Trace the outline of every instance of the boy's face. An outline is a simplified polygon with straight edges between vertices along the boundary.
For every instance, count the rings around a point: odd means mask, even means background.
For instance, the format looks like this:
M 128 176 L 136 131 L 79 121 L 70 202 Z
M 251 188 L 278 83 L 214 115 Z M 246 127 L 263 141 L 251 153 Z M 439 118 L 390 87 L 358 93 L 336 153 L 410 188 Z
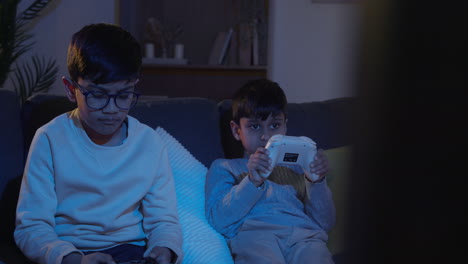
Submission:
M 281 113 L 273 117 L 271 113 L 267 119 L 263 121 L 261 119 L 242 117 L 239 121 L 239 125 L 232 120 L 230 124 L 233 135 L 236 139 L 241 141 L 244 148 L 246 154 L 253 154 L 260 147 L 265 147 L 266 144 L 271 136 L 278 134 L 285 135 L 287 130 L 285 117 L 284 113 Z
M 88 106 L 96 98 L 100 100 L 99 97 L 88 95 L 88 103 L 86 100 L 86 96 L 82 93 L 99 91 L 99 95 L 114 95 L 125 92 L 134 92 L 135 86 L 138 80 L 132 82 L 122 81 L 98 85 L 86 80 L 80 79 L 77 84 L 67 79 L 63 79 L 64 82 L 67 87 L 67 93 L 71 101 L 76 101 L 80 115 L 80 119 L 86 131 L 92 140 L 95 137 L 112 137 L 121 126 L 123 122 L 126 118 L 129 110 L 121 110 L 115 103 L 114 98 L 110 98 L 109 103 L 104 108 L 97 110 Z M 121 102 L 121 97 L 117 97 L 117 101 Z

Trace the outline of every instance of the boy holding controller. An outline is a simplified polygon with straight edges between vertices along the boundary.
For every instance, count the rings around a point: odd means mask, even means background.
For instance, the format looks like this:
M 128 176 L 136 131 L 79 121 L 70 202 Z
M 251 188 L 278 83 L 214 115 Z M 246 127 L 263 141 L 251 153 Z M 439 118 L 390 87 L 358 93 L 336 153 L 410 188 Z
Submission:
M 270 137 L 277 134 L 286 135 L 287 115 L 286 111 L 287 101 L 284 93 L 277 83 L 264 79 L 247 82 L 235 95 L 232 103 L 233 119 L 230 123 L 233 136 L 242 143 L 246 157 L 239 159 L 219 159 L 213 162 L 207 174 L 206 185 L 206 215 L 212 226 L 227 238 L 235 263 L 333 263 L 331 255 L 326 245 L 328 238 L 327 234 L 335 224 L 335 210 L 330 189 L 328 188 L 325 175 L 328 171 L 328 161 L 323 151 L 319 149 L 314 159 L 305 170 L 296 165 L 272 166 L 272 161 L 269 157 L 269 152 L 265 147 Z M 312 173 L 319 176 L 317 180 L 312 180 Z

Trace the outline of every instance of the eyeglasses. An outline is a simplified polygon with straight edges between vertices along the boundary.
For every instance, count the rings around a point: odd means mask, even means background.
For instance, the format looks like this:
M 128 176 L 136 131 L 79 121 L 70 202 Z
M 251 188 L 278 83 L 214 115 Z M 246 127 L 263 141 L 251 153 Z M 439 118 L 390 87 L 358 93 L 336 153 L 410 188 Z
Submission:
M 139 98 L 140 94 L 135 92 L 129 92 L 125 91 L 112 95 L 102 91 L 85 91 L 78 83 L 74 82 L 79 91 L 85 96 L 85 100 L 88 107 L 95 110 L 100 110 L 106 107 L 109 103 L 111 98 L 114 98 L 114 103 L 119 109 L 124 110 L 128 110 L 135 106 Z M 133 86 L 136 88 L 136 85 Z

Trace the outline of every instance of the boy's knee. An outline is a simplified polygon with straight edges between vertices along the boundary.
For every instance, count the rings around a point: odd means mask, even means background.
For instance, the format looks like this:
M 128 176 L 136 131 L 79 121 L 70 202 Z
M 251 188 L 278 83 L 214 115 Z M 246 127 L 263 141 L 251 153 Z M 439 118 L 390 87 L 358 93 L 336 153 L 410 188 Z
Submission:
M 260 235 L 258 232 L 250 232 L 239 232 L 238 235 L 229 242 L 229 246 L 234 259 L 236 264 L 241 263 L 286 263 L 281 249 L 275 238 L 266 232 Z
M 329 264 L 333 264 L 332 256 L 330 252 L 327 247 L 326 243 L 322 240 L 318 239 L 314 239 L 298 243 L 288 252 L 287 258 L 289 263 L 312 263 Z

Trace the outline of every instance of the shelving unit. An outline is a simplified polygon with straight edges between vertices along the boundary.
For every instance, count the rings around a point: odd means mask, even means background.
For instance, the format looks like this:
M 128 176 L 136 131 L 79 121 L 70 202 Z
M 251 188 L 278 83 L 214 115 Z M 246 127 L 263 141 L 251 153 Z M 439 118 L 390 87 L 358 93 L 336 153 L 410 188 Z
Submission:
M 238 66 L 237 55 L 231 53 L 228 65 L 209 65 L 208 60 L 217 34 L 232 28 L 237 29 L 240 24 L 246 25 L 253 15 L 267 14 L 268 0 L 240 0 L 236 1 L 202 0 L 163 0 L 159 1 L 145 0 L 118 0 L 118 20 L 120 25 L 132 33 L 143 46 L 147 40 L 145 36 L 145 24 L 149 17 L 153 17 L 169 27 L 179 25 L 184 30 L 177 41 L 184 45 L 184 58 L 188 64 L 144 63 L 142 71 L 142 75 L 139 86 L 142 93 L 149 96 L 190 97 L 204 97 L 216 100 L 230 98 L 235 90 L 250 79 L 266 77 L 266 43 L 267 36 L 266 23 L 267 19 L 263 17 L 263 23 L 258 23 L 259 37 L 257 54 L 260 58 L 258 64 L 262 66 Z M 168 57 L 173 57 L 172 50 L 169 49 Z M 158 58 L 161 54 L 156 50 L 155 54 Z

